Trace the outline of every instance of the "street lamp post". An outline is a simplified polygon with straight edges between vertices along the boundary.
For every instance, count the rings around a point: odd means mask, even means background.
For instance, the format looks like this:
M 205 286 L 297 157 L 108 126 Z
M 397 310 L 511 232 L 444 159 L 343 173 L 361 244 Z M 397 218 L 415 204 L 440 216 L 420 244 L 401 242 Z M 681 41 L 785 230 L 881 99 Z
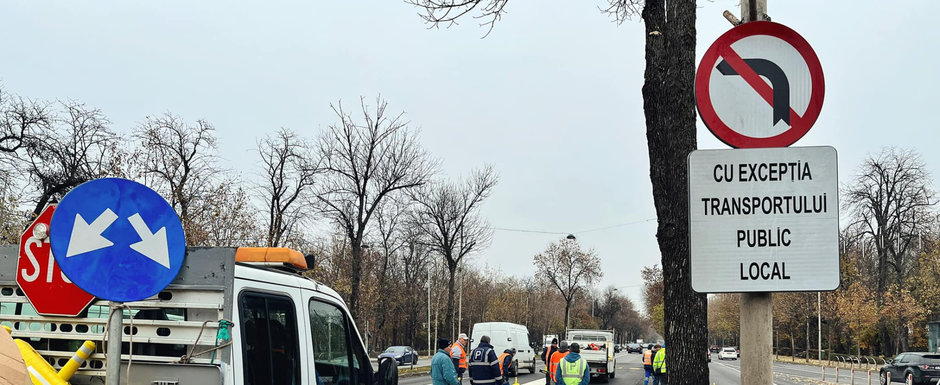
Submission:
M 463 283 L 464 281 L 462 267 L 457 269 L 460 276 L 459 300 L 458 311 L 458 329 L 457 333 L 463 332 L 462 325 L 462 297 Z
M 427 339 L 429 355 L 430 356 L 434 355 L 433 349 L 431 343 L 431 263 L 428 263 L 427 276 L 427 299 L 428 303 L 427 308 Z

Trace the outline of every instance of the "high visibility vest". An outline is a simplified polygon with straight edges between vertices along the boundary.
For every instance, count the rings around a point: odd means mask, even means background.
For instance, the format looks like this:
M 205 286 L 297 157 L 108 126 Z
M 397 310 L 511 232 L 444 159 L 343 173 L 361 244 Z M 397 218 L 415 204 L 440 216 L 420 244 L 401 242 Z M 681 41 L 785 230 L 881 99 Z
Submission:
M 467 354 L 464 347 L 459 342 L 455 342 L 452 346 L 452 350 L 455 349 L 459 350 L 460 354 L 458 364 L 460 368 L 468 369 Z
M 582 382 L 587 364 L 585 359 L 582 357 L 576 361 L 572 362 L 565 360 L 560 363 L 562 378 L 562 382 L 566 385 L 578 385 Z
M 498 356 L 498 358 L 500 370 L 501 373 L 504 373 L 503 369 L 503 365 L 504 359 L 510 354 L 504 352 Z
M 643 365 L 648 366 L 652 366 L 652 350 L 648 349 L 644 351 L 643 356 Z
M 556 352 L 552 354 L 549 367 L 550 372 L 550 376 L 553 382 L 557 380 L 555 376 L 556 371 L 560 361 L 567 355 L 567 352 L 556 351 Z
M 653 366 L 654 372 L 661 373 L 667 373 L 665 360 L 666 350 L 665 348 L 661 348 L 657 353 L 655 357 L 653 362 Z

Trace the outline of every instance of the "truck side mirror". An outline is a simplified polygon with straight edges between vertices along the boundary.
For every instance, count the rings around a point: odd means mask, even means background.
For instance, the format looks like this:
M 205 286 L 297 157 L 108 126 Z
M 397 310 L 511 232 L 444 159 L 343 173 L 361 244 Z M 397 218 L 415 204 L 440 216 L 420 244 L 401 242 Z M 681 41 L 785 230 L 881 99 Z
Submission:
M 382 357 L 379 362 L 379 368 L 377 376 L 374 382 L 374 385 L 398 385 L 398 374 L 397 361 L 389 357 Z

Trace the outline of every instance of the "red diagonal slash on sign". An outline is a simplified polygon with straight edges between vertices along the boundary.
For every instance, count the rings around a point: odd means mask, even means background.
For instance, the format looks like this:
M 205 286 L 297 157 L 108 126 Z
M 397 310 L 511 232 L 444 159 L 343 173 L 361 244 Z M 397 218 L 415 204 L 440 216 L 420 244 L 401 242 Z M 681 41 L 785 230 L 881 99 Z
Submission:
M 773 90 L 729 45 L 719 48 L 719 54 L 760 96 L 772 107 L 774 106 L 773 99 Z M 790 115 L 790 127 L 797 126 L 802 119 L 800 115 L 790 107 L 789 111 Z

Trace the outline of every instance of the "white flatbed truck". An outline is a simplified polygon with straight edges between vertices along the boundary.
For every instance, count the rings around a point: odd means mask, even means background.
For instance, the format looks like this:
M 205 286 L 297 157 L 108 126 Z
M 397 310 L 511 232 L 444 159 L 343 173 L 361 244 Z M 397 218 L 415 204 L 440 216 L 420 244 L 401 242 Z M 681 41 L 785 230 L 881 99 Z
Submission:
M 566 340 L 569 345 L 573 343 L 578 343 L 581 351 L 580 355 L 589 363 L 591 378 L 597 378 L 605 382 L 616 376 L 616 363 L 613 346 L 614 334 L 613 330 L 568 329 L 566 332 Z
M 187 248 L 184 264 L 175 280 L 156 296 L 140 301 L 127 303 L 123 313 L 121 385 L 217 385 L 397 385 L 397 368 L 393 359 L 381 360 L 378 372 L 374 371 L 357 328 L 344 302 L 336 291 L 303 275 L 310 258 L 290 249 L 265 248 Z M 99 345 L 69 382 L 73 385 L 99 385 L 108 383 L 102 338 L 108 316 L 108 301 L 95 301 L 77 317 L 54 317 L 38 315 L 16 284 L 18 246 L 0 246 L 0 324 L 11 327 L 13 337 L 27 342 L 58 371 L 87 339 Z

